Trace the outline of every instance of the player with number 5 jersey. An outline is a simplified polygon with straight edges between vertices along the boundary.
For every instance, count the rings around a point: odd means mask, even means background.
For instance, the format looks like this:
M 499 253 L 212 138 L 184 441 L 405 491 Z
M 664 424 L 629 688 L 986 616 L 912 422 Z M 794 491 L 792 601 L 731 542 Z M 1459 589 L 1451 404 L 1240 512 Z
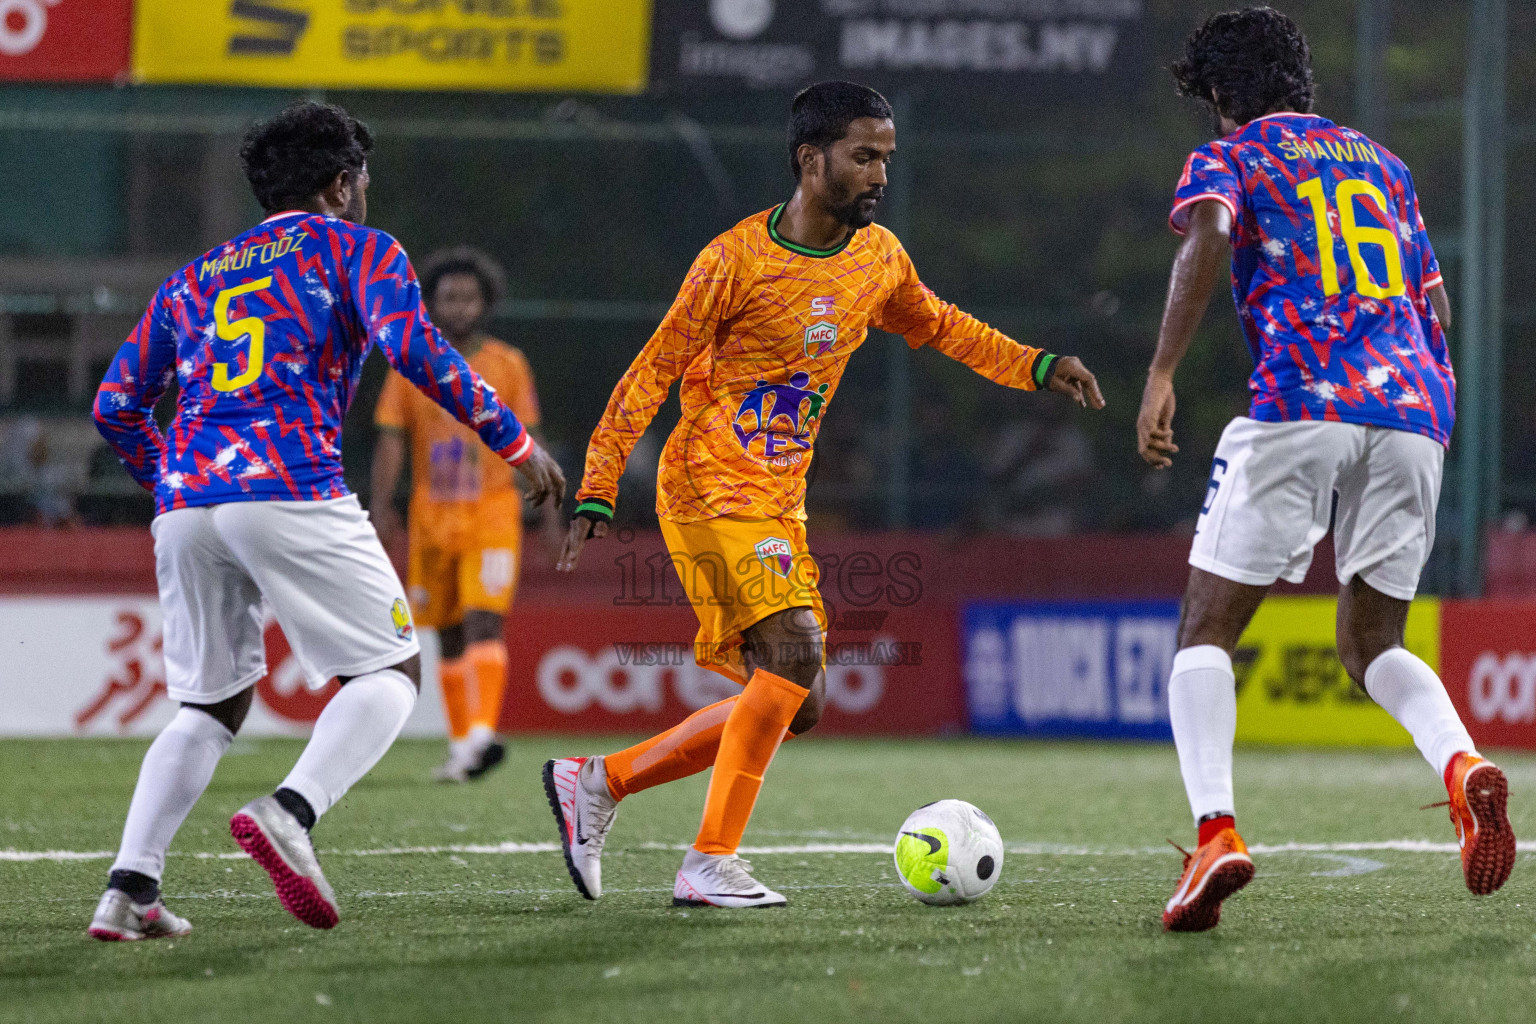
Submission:
M 166 690 L 182 706 L 145 755 L 116 860 L 89 932 L 102 940 L 131 940 L 186 934 L 192 926 L 166 908 L 159 894 L 166 850 L 247 716 L 258 681 L 265 675 L 264 616 L 275 615 L 311 688 L 340 680 L 296 765 L 276 791 L 245 804 L 230 821 L 231 836 L 272 877 L 280 903 L 306 925 L 330 929 L 340 912 L 311 845 L 309 830 L 389 748 L 414 706 L 420 683 L 420 650 L 403 588 L 367 516 L 343 481 L 340 431 L 365 359 L 375 344 L 397 370 L 530 481 L 529 500 L 561 499 L 564 478 L 513 413 L 438 332 L 426 313 L 416 276 L 399 242 L 364 225 L 371 132 L 340 108 L 303 101 L 248 131 L 240 153 L 248 180 L 268 215 L 261 223 L 175 272 L 158 290 L 142 320 L 115 357 L 95 399 L 96 424 L 137 481 L 156 493 L 155 558 L 163 618 Z M 151 413 L 172 382 L 179 386 L 170 429 L 163 435 Z
M 1161 330 L 1137 422 L 1139 454 L 1156 469 L 1173 463 L 1174 372 L 1188 350 L 1230 250 L 1232 289 L 1241 326 L 1254 359 L 1249 415 L 1233 420 L 1222 434 L 1202 497 L 1168 692 L 1171 723 L 1198 839 L 1162 919 L 1169 931 L 1201 931 L 1218 924 L 1223 902 L 1254 878 L 1255 866 L 1236 827 L 1231 761 L 1237 709 L 1232 653 L 1272 583 L 1303 580 L 1317 542 L 1332 528 L 1339 590 L 1337 651 L 1347 674 L 1407 730 L 1446 785 L 1467 888 L 1482 895 L 1502 887 L 1514 864 L 1515 840 L 1506 811 L 1507 781 L 1499 768 L 1479 756 L 1434 669 L 1402 646 L 1408 611 L 1433 542 L 1442 467 L 1454 420 L 1455 384 L 1444 331 L 1451 310 L 1407 167 L 1366 135 L 1314 114 L 1309 45 L 1297 25 L 1270 7 L 1215 14 L 1187 39 L 1185 58 L 1172 68 L 1182 94 L 1210 105 L 1222 137 L 1193 151 L 1177 184 L 1170 223 L 1185 238 L 1176 257 Z

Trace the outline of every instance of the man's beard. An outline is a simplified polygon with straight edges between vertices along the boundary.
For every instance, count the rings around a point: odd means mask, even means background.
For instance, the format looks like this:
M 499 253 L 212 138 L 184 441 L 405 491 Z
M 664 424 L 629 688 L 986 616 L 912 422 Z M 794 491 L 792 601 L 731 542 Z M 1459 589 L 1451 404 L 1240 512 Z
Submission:
M 884 187 L 877 187 L 859 195 L 845 198 L 847 190 L 839 188 L 840 195 L 829 207 L 829 212 L 841 223 L 855 230 L 869 226 L 873 221 L 878 202 L 884 195 Z M 868 208 L 867 213 L 864 205 L 866 200 L 876 200 Z

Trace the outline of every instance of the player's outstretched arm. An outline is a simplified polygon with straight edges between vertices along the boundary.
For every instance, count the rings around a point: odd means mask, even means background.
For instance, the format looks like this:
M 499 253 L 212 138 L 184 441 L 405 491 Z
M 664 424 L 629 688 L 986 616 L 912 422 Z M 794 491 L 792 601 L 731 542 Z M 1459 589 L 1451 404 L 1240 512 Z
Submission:
M 736 250 L 724 235 L 700 252 L 664 320 L 615 387 L 603 415 L 589 442 L 583 480 L 576 494 L 577 505 L 556 564 L 557 571 L 574 571 L 586 540 L 606 537 L 616 503 L 618 482 L 633 447 L 646 430 L 677 379 L 698 354 L 712 342 L 720 321 L 730 315 L 736 295 Z
M 381 348 L 392 367 L 457 420 L 476 431 L 483 442 L 528 479 L 526 496 L 531 503 L 563 499 L 565 481 L 557 463 L 538 446 L 513 412 L 436 329 L 426 311 L 417 277 L 402 247 L 387 235 L 374 231 L 366 241 L 355 241 L 347 269 L 355 291 L 354 300 L 370 338 Z
M 139 485 L 153 491 L 157 480 L 159 459 L 164 449 L 164 438 L 151 413 L 173 377 L 176 345 L 169 303 L 162 288 L 155 296 L 138 325 L 116 353 L 94 400 L 93 416 L 98 430 Z
M 1086 408 L 1103 409 L 1105 402 L 1094 375 L 1075 357 L 1062 357 L 1018 342 L 938 297 L 922 284 L 905 250 L 897 249 L 890 257 L 896 261 L 900 281 L 872 321 L 877 328 L 902 335 L 913 348 L 926 345 L 966 365 L 987 378 L 1005 386 L 1027 390 L 1051 390 L 1066 394 Z
M 1227 205 L 1214 199 L 1195 203 L 1188 217 L 1186 234 L 1174 262 L 1157 348 L 1150 368 L 1137 422 L 1138 451 L 1147 463 L 1158 469 L 1169 468 L 1178 449 L 1173 439 L 1172 423 L 1175 410 L 1174 373 L 1190 346 L 1230 252 L 1232 217 Z

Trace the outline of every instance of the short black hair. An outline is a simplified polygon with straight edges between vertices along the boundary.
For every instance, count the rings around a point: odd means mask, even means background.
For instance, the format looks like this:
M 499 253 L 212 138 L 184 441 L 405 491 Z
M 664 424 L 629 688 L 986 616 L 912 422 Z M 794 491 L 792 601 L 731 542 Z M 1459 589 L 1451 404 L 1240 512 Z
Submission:
M 796 181 L 802 176 L 797 156 L 800 145 L 811 144 L 825 151 L 829 146 L 847 136 L 851 122 L 860 118 L 893 119 L 892 106 L 883 95 L 869 87 L 846 81 L 827 81 L 811 85 L 797 94 L 792 103 L 787 135 L 790 165 Z
M 307 201 L 331 183 L 342 170 L 361 171 L 374 141 L 368 127 L 339 106 L 306 101 L 291 103 L 271 119 L 252 125 L 243 138 L 240 158 L 252 190 L 264 209 L 273 213 Z
M 1314 94 L 1309 45 L 1303 32 L 1288 16 L 1268 6 L 1216 13 L 1186 39 L 1184 59 L 1170 67 L 1181 95 L 1203 100 L 1240 125 L 1281 108 L 1306 113 L 1312 110 Z
M 505 293 L 505 272 L 497 261 L 484 251 L 467 245 L 459 245 L 435 251 L 424 261 L 420 275 L 422 294 L 425 301 L 433 302 L 439 282 L 446 276 L 457 274 L 471 274 L 477 279 L 484 302 L 488 309 L 499 301 Z

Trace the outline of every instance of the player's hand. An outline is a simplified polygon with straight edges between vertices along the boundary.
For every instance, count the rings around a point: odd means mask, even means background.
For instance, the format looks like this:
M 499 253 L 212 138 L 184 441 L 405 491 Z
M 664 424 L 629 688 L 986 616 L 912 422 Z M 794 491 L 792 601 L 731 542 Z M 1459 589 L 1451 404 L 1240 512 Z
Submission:
M 1157 469 L 1166 469 L 1172 465 L 1171 455 L 1180 450 L 1173 440 L 1172 422 L 1176 404 L 1172 377 L 1155 373 L 1148 376 L 1137 421 L 1138 452 L 1147 463 Z
M 540 446 L 535 444 L 528 458 L 516 467 L 527 483 L 525 497 L 531 505 L 538 506 L 551 499 L 557 505 L 563 501 L 565 490 L 565 478 L 559 464 Z
M 1075 357 L 1065 356 L 1059 358 L 1051 369 L 1051 375 L 1048 385 L 1050 390 L 1068 395 L 1081 406 L 1098 410 L 1104 408 L 1106 404 L 1094 375 Z
M 555 569 L 561 572 L 570 572 L 575 569 L 585 542 L 590 538 L 601 538 L 606 536 L 609 531 L 610 523 L 605 520 L 596 520 L 587 516 L 578 514 L 572 518 L 566 533 L 564 542 Z

